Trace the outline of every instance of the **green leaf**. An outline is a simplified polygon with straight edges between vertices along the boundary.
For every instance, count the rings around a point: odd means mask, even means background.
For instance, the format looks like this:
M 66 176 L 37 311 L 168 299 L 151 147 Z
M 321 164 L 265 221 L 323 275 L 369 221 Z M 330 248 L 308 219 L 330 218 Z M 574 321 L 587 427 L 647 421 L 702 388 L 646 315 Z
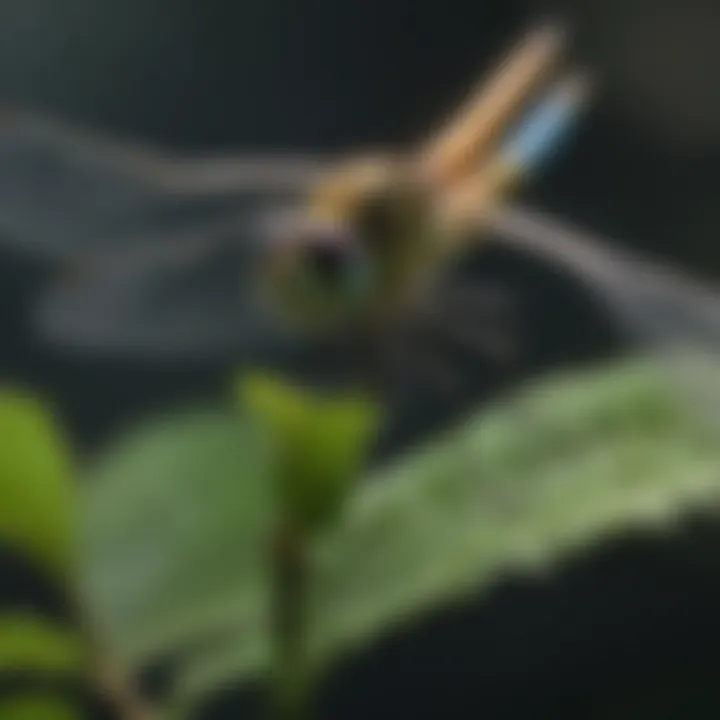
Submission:
M 249 617 L 253 622 L 264 599 L 264 585 L 254 579 L 264 569 L 266 534 L 274 515 L 271 488 L 272 456 L 265 435 L 252 420 L 227 412 L 195 411 L 156 419 L 121 440 L 100 459 L 90 473 L 83 509 L 80 555 L 82 571 L 81 588 L 90 612 L 107 632 L 110 645 L 123 658 L 135 659 L 171 650 L 197 640 L 195 629 L 214 617 L 214 608 L 240 580 L 243 591 L 233 611 L 241 620 L 245 607 L 252 607 Z
M 289 385 L 280 379 L 261 374 L 242 377 L 239 387 L 240 401 L 249 411 L 270 430 L 275 441 L 277 459 L 276 480 L 282 509 L 312 527 L 316 527 L 335 516 L 352 482 L 356 478 L 367 455 L 368 447 L 379 427 L 380 415 L 379 407 L 366 398 L 342 395 L 326 397 Z
M 674 395 L 657 363 L 633 360 L 599 371 L 549 379 L 533 385 L 440 439 L 367 479 L 349 499 L 342 520 L 318 535 L 313 551 L 311 650 L 318 666 L 360 646 L 398 622 L 406 623 L 435 606 L 491 587 L 502 574 L 522 567 L 532 572 L 628 525 L 668 526 L 685 508 L 720 498 L 720 443 L 700 429 Z M 244 518 L 214 505 L 219 493 L 211 493 L 203 509 L 215 524 L 186 524 L 184 536 L 169 531 L 142 502 L 128 505 L 115 517 L 108 505 L 117 506 L 122 484 L 161 478 L 156 503 L 170 516 L 183 507 L 191 518 L 214 469 L 197 467 L 173 493 L 163 479 L 166 473 L 160 463 L 151 475 L 137 467 L 99 480 L 94 506 L 98 524 L 85 540 L 94 550 L 96 561 L 85 569 L 96 578 L 103 574 L 114 591 L 95 598 L 104 607 L 106 627 L 132 662 L 147 663 L 182 645 L 187 649 L 175 699 L 184 711 L 222 682 L 248 679 L 267 670 L 269 649 L 265 616 L 267 585 L 262 563 L 264 549 L 230 532 Z M 189 551 L 198 542 L 215 561 L 211 582 L 205 582 L 206 560 Z M 237 543 L 246 542 L 257 563 L 237 563 Z M 172 565 L 178 592 L 170 593 L 161 568 Z M 151 524 L 155 532 L 153 543 L 121 540 L 146 533 Z M 197 580 L 203 592 L 185 592 Z M 262 485 L 260 473 L 246 479 Z M 175 626 L 166 624 L 168 614 L 176 618 Z M 108 544 L 106 532 L 117 540 Z
M 0 673 L 27 673 L 61 680 L 80 681 L 86 670 L 86 651 L 81 636 L 71 628 L 61 626 L 50 620 L 34 614 L 16 611 L 0 614 Z M 79 720 L 83 717 L 75 702 L 51 694 L 23 693 L 16 695 L 3 695 L 0 699 L 0 718 L 11 720 Z
M 7 389 L 0 393 L 0 525 L 0 541 L 14 547 L 64 580 L 71 569 L 74 542 L 76 498 L 72 475 L 70 452 L 58 427 L 48 410 L 36 399 L 17 390 Z
M 37 671 L 59 676 L 66 675 L 77 676 L 84 670 L 85 650 L 82 641 L 76 632 L 69 628 L 62 627 L 49 620 L 33 614 L 16 612 L 7 612 L 0 615 L 0 672 L 19 670 Z
M 75 704 L 63 699 L 44 695 L 32 695 L 28 694 L 0 699 L 0 717 L 4 720 L 84 720 L 85 716 Z

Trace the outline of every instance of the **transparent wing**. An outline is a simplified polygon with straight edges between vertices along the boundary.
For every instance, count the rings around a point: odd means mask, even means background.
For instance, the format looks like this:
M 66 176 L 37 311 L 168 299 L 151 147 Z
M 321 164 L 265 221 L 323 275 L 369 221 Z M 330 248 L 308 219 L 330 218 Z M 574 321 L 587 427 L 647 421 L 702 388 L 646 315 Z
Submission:
M 33 325 L 42 338 L 60 349 L 119 359 L 212 361 L 249 358 L 283 344 L 291 338 L 275 320 L 265 303 L 259 284 L 258 255 L 250 246 L 219 232 L 169 246 L 152 246 L 141 250 L 97 257 L 79 265 L 49 288 L 33 308 Z
M 625 326 L 629 334 L 639 342 L 664 345 L 688 343 L 720 350 L 720 290 L 712 288 L 650 260 L 639 257 L 606 240 L 595 237 L 538 213 L 523 209 L 506 207 L 496 212 L 492 221 L 502 243 L 514 246 L 536 257 L 542 257 L 556 265 L 565 267 L 584 282 Z
M 720 289 L 702 283 L 650 260 L 641 258 L 610 243 L 554 221 L 541 214 L 515 208 L 505 208 L 496 213 L 494 224 L 502 242 L 567 269 L 587 286 L 625 328 L 628 338 L 657 357 L 671 373 L 673 385 L 678 387 L 694 411 L 698 411 L 717 428 L 720 421 L 720 385 L 717 381 L 720 368 Z
M 319 158 L 280 155 L 264 157 L 178 157 L 149 148 L 109 141 L 65 124 L 20 112 L 7 112 L 0 114 L 0 242 L 26 252 L 65 257 L 91 250 L 169 240 L 201 234 L 260 211 L 300 195 L 322 172 L 327 164 Z

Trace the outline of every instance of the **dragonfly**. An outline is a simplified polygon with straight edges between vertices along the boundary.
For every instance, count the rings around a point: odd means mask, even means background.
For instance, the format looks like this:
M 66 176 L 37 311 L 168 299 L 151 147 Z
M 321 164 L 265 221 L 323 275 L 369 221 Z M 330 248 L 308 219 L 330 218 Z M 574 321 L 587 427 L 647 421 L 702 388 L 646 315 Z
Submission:
M 637 337 L 649 342 L 720 337 L 720 303 L 714 290 L 544 213 L 529 210 L 509 201 L 518 188 L 544 168 L 571 134 L 590 97 L 590 78 L 566 61 L 567 33 L 557 24 L 543 24 L 525 34 L 450 119 L 409 151 L 364 153 L 319 158 L 315 153 L 209 157 L 184 156 L 100 137 L 60 122 L 9 109 L 0 117 L 0 232 L 5 246 L 58 264 L 64 269 L 35 306 L 33 322 L 40 335 L 61 347 L 113 356 L 151 359 L 252 357 L 254 349 L 349 333 L 356 341 L 352 357 L 366 357 L 357 348 L 387 348 L 413 318 L 426 327 L 434 318 L 435 338 L 453 335 L 473 352 L 507 350 L 507 342 L 487 342 L 488 323 L 478 321 L 478 306 L 498 305 L 498 298 L 475 287 L 458 288 L 444 282 L 464 257 L 480 251 L 491 240 L 569 270 Z M 469 320 L 454 322 L 469 307 Z

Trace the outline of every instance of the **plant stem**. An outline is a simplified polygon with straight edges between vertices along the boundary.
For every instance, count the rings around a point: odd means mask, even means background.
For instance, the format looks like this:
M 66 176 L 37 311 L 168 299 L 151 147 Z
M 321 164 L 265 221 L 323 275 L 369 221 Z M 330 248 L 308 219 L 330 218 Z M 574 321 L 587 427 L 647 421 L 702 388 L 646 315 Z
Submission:
M 157 716 L 148 704 L 139 695 L 134 686 L 125 675 L 119 672 L 97 652 L 94 659 L 94 677 L 96 688 L 112 706 L 120 720 L 156 720 Z
M 312 697 L 312 685 L 306 645 L 307 627 L 306 611 L 308 570 L 306 553 L 307 538 L 300 525 L 291 521 L 281 523 L 276 536 L 272 563 L 274 576 L 273 597 L 273 635 L 275 646 L 275 681 L 273 703 L 273 717 L 277 720 L 309 720 Z
M 92 687 L 112 708 L 120 720 L 157 720 L 158 715 L 141 695 L 131 677 L 120 669 L 103 646 L 83 603 L 77 596 L 73 600 L 77 622 L 88 648 Z

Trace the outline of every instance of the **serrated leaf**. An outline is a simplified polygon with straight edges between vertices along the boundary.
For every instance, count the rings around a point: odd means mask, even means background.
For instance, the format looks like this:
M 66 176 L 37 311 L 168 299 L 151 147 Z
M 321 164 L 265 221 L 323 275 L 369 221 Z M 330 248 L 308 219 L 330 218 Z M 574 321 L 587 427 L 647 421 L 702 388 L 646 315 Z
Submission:
M 519 568 L 536 569 L 628 525 L 666 526 L 687 507 L 720 498 L 720 443 L 701 431 L 674 396 L 657 364 L 635 361 L 599 371 L 546 380 L 518 393 L 514 398 L 478 416 L 459 429 L 368 479 L 349 500 L 342 522 L 320 535 L 313 550 L 315 566 L 311 597 L 313 658 L 320 664 L 357 647 L 398 622 L 406 622 L 436 605 L 491 586 L 501 574 Z M 173 604 L 173 612 L 186 618 L 181 632 L 155 637 L 156 643 L 144 643 L 142 634 L 162 617 L 164 588 L 148 573 L 141 588 L 128 588 L 118 581 L 112 607 L 105 617 L 115 637 L 122 638 L 130 658 L 139 663 L 151 661 L 182 641 L 198 643 L 187 655 L 177 689 L 177 706 L 186 709 L 221 683 L 256 676 L 267 668 L 269 649 L 264 617 L 265 583 L 261 565 L 234 566 L 229 548 L 219 542 L 214 545 L 224 581 L 213 585 L 214 603 L 201 605 L 188 596 Z M 164 540 L 165 552 L 172 552 L 178 575 L 191 576 L 199 570 L 196 559 Z M 139 512 L 136 507 L 114 531 L 118 537 L 127 536 Z M 141 552 L 125 548 L 122 563 L 130 567 L 143 563 Z M 90 538 L 106 567 L 113 567 L 100 536 Z M 131 603 L 137 593 L 145 598 L 145 606 Z M 187 479 L 198 488 L 201 478 Z M 176 495 L 171 502 L 186 502 Z
M 0 530 L 0 542 L 8 544 L 63 579 L 69 574 L 72 561 L 77 501 L 72 474 L 70 452 L 54 419 L 40 401 L 18 390 L 6 389 L 0 392 Z

